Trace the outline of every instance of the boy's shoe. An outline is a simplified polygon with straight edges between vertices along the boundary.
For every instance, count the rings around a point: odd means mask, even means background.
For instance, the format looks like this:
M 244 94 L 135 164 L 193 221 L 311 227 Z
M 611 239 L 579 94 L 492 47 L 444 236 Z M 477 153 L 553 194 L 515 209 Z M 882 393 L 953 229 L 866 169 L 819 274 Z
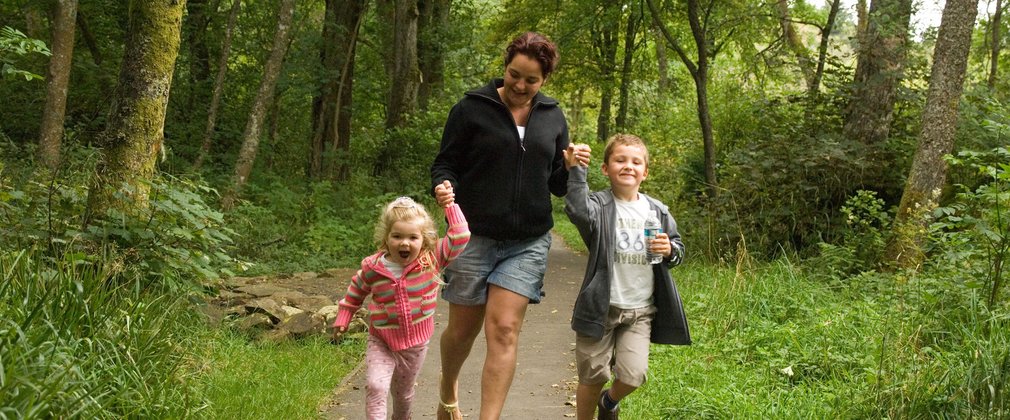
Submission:
M 598 400 L 598 420 L 618 420 L 620 409 L 619 405 L 614 408 L 614 410 L 608 410 L 603 403 L 604 394 L 609 390 L 607 388 L 601 392 L 600 398 Z

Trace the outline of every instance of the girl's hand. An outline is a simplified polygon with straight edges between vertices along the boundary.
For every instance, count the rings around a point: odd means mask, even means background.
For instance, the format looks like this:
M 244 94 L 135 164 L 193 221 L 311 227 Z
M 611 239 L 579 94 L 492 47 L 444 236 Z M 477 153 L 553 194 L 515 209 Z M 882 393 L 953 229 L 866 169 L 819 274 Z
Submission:
M 672 254 L 672 243 L 669 238 L 668 234 L 664 232 L 659 232 L 649 245 L 652 252 L 658 253 L 666 257 L 670 257 Z
M 570 144 L 568 148 L 563 151 L 566 170 L 577 165 L 588 167 L 591 156 L 591 149 L 589 145 L 585 144 Z
M 454 195 L 453 188 L 451 184 L 448 180 L 443 180 L 443 183 L 435 186 L 435 197 L 439 205 L 444 208 L 449 206 L 454 203 Z
M 341 341 L 342 337 L 347 331 L 346 325 L 341 327 L 334 327 L 332 333 L 331 342 L 335 344 L 339 343 Z

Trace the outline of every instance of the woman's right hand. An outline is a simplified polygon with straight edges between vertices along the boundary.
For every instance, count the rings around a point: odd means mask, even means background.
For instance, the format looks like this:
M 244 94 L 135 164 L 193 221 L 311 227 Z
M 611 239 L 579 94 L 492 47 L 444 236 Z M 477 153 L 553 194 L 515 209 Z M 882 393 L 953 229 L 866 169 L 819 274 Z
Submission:
M 436 185 L 434 190 L 436 199 L 439 205 L 444 208 L 449 206 L 454 203 L 454 194 L 452 184 L 447 180 L 443 180 L 442 184 Z
M 588 167 L 591 156 L 591 149 L 589 145 L 585 144 L 570 144 L 567 149 L 563 151 L 566 169 L 569 169 L 574 166 L 578 165 Z

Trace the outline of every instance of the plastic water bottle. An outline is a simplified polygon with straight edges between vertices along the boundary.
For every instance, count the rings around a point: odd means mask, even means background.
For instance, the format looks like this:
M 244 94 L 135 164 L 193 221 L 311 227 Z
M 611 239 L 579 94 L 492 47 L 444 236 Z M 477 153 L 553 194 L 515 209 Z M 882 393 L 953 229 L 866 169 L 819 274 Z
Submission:
M 652 251 L 650 246 L 651 240 L 657 237 L 658 233 L 662 232 L 661 224 L 655 211 L 652 211 L 645 220 L 644 231 L 646 250 L 646 259 L 649 264 L 657 264 L 661 262 L 663 258 L 663 255 Z

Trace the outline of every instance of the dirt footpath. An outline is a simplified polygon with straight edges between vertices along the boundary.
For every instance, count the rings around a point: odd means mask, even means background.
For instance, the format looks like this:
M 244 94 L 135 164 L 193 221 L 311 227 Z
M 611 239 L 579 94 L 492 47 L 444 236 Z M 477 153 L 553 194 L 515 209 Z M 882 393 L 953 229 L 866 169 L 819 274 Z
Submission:
M 577 380 L 574 362 L 574 333 L 570 328 L 570 317 L 586 263 L 586 257 L 574 253 L 567 248 L 560 237 L 555 235 L 548 259 L 548 270 L 545 279 L 545 296 L 541 304 L 529 306 L 520 337 L 516 375 L 501 418 L 531 420 L 575 418 L 574 402 Z M 416 419 L 433 419 L 438 405 L 439 339 L 448 317 L 446 303 L 441 300 L 435 320 L 436 328 L 425 364 L 418 378 L 412 417 Z M 336 389 L 330 401 L 320 408 L 320 418 L 333 420 L 355 420 L 364 418 L 364 370 L 360 364 Z M 484 336 L 482 332 L 476 341 L 470 357 L 464 365 L 460 380 L 460 406 L 465 418 L 477 418 L 479 413 L 480 393 L 480 375 L 486 349 Z

